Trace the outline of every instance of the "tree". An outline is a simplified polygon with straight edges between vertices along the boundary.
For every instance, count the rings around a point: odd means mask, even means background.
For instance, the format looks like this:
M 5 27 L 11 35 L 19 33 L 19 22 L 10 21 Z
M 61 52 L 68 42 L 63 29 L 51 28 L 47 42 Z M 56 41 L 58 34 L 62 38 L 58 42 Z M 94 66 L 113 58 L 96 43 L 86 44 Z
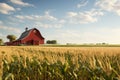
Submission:
M 49 44 L 50 44 L 50 40 L 47 40 L 46 43 Z
M 50 41 L 53 43 L 51 44 L 57 44 L 57 41 L 55 40 Z
M 57 41 L 55 40 L 49 40 L 45 42 L 48 44 L 57 44 Z
M 16 36 L 14 35 L 7 35 L 7 40 L 8 38 L 10 42 L 16 40 Z
M 3 44 L 3 40 L 1 38 L 0 40 L 0 45 L 2 45 Z

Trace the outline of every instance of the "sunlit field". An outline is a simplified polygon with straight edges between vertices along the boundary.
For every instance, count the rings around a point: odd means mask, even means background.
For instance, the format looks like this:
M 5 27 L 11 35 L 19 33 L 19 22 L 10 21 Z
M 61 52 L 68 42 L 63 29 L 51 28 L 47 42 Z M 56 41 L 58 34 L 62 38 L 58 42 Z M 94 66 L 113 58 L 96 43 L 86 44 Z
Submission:
M 0 67 L 1 73 L 0 71 L 0 76 L 2 79 L 3 80 L 120 80 L 120 47 L 52 47 L 26 46 L 1 46 L 0 49 Z

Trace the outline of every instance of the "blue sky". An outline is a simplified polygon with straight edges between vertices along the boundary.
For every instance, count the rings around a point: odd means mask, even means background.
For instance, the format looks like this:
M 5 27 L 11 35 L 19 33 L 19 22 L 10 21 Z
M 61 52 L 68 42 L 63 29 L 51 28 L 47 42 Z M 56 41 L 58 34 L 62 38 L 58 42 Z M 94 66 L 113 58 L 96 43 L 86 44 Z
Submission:
M 26 26 L 30 29 L 35 27 L 35 28 L 39 29 L 45 40 L 57 40 L 59 44 L 74 43 L 80 44 L 83 43 L 102 43 L 102 42 L 114 44 L 119 44 L 120 42 L 120 0 L 0 0 L 0 36 L 4 41 L 8 41 L 5 37 L 9 34 L 13 34 L 17 36 L 17 39 L 25 29 Z

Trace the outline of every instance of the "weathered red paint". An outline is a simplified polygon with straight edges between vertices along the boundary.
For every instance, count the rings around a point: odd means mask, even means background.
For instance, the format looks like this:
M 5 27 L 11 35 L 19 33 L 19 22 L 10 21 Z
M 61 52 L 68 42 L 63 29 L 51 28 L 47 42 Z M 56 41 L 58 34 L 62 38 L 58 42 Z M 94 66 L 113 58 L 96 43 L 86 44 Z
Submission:
M 11 42 L 6 42 L 6 45 L 18 45 L 22 44 L 29 45 L 35 45 L 44 44 L 44 39 L 38 29 L 34 28 L 27 31 L 30 32 L 23 38 L 19 38 L 18 40 Z M 21 36 L 22 36 L 22 35 L 21 34 Z

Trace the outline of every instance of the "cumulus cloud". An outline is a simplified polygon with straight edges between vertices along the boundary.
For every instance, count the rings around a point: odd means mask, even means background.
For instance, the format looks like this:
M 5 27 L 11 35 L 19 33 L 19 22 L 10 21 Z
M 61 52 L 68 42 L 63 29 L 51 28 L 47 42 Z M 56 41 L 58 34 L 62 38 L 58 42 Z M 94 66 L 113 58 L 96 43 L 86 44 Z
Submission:
M 62 19 L 57 22 L 63 24 L 66 23 L 66 20 Z
M 64 25 L 57 23 L 44 23 L 38 22 L 34 25 L 37 27 L 50 28 L 60 28 Z
M 36 20 L 34 21 L 39 20 L 46 20 L 53 21 L 57 20 L 57 18 L 51 15 L 47 12 L 45 12 L 45 14 L 43 16 L 39 15 L 16 15 L 15 17 L 19 19 L 26 20 Z
M 73 17 L 78 15 L 78 13 L 74 12 L 68 12 L 67 15 L 69 17 Z
M 0 25 L 0 29 L 7 30 L 8 31 L 12 31 L 18 33 L 20 33 L 20 30 L 17 28 L 9 27 L 2 25 Z
M 48 22 L 37 22 L 36 21 L 35 26 L 38 27 L 51 28 L 61 28 L 64 24 L 66 21 L 64 20 L 58 20 L 60 21 Z
M 22 9 L 20 8 L 16 8 L 17 11 L 20 11 Z
M 0 33 L 0 37 L 3 37 L 3 35 L 4 34 Z
M 4 22 L 0 21 L 0 25 L 1 24 Z
M 97 21 L 99 16 L 103 16 L 104 14 L 102 11 L 93 9 L 89 11 L 79 12 L 69 12 L 67 13 L 67 17 L 70 23 L 79 24 L 83 24 L 95 22 Z
M 108 0 L 101 0 L 97 1 L 95 5 L 102 9 L 103 10 L 116 13 L 117 14 L 120 16 L 120 0 L 110 0 L 112 1 Z
M 14 4 L 22 6 L 32 6 L 34 5 L 21 1 L 23 0 L 10 0 L 10 2 L 12 2 Z
M 77 8 L 80 8 L 87 5 L 88 4 L 88 0 L 82 0 L 78 5 L 77 3 Z
M 47 11 L 43 14 L 45 15 L 15 15 L 15 19 L 16 18 L 20 20 L 27 21 L 32 21 L 32 22 L 35 27 L 39 27 L 50 28 L 58 28 L 62 27 L 65 22 L 66 24 L 66 20 L 64 19 L 59 19 L 54 16 L 50 15 L 51 14 Z
M 5 3 L 0 3 L 0 13 L 4 14 L 8 14 L 12 11 L 15 11 L 15 8 Z
M 24 15 L 16 15 L 15 17 L 19 19 L 25 20 L 25 19 L 29 20 L 33 20 L 34 18 L 33 14 L 32 16 L 26 16 L 28 15 L 22 16 Z

